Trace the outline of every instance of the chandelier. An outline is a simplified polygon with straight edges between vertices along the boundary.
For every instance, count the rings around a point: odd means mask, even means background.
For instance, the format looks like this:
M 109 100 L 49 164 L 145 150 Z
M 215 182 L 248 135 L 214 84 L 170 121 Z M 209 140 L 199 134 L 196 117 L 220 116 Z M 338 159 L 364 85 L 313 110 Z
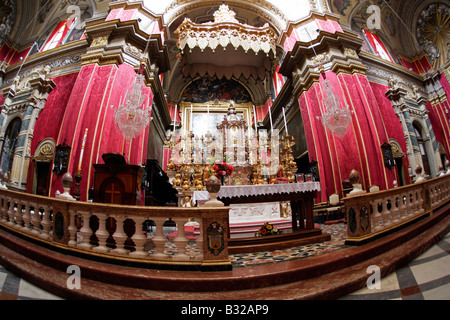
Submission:
M 130 140 L 139 135 L 142 130 L 146 128 L 152 119 L 151 114 L 152 107 L 149 106 L 150 100 L 150 91 L 146 89 L 144 75 L 139 73 L 135 77 L 132 86 L 127 92 L 123 101 L 121 96 L 119 104 L 116 108 L 114 119 L 116 127 L 122 133 L 126 140 Z M 149 91 L 148 94 L 144 91 Z
M 329 81 L 325 80 L 323 83 L 325 87 L 325 105 L 326 111 L 322 117 L 317 117 L 323 124 L 327 128 L 341 139 L 345 136 L 346 133 L 351 122 L 351 117 L 352 111 L 349 110 L 347 105 L 343 108 L 339 108 L 339 102 L 338 98 L 334 94 L 332 88 Z

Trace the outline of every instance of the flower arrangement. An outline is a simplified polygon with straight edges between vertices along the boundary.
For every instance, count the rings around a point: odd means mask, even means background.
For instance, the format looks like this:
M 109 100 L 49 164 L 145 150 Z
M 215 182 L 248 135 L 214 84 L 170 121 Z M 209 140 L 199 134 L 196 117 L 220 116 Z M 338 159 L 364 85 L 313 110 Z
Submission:
M 272 225 L 268 223 L 266 223 L 254 234 L 257 236 L 275 235 L 281 233 L 281 231 L 276 228 Z
M 232 165 L 228 164 L 224 161 L 221 162 L 217 160 L 213 166 L 213 170 L 214 169 L 218 178 L 225 176 L 229 176 L 233 173 L 234 169 L 234 168 Z

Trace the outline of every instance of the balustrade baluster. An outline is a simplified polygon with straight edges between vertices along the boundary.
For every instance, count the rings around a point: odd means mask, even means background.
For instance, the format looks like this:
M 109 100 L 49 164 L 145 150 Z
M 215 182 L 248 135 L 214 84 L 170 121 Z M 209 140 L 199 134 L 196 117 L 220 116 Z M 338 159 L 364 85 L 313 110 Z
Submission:
M 99 227 L 95 234 L 97 237 L 99 242 L 98 246 L 94 247 L 93 251 L 105 253 L 109 251 L 109 248 L 106 247 L 106 240 L 108 239 L 109 235 L 108 231 L 106 229 L 106 220 L 108 217 L 108 215 L 103 213 L 97 213 L 95 214 L 99 220 Z
M 135 216 L 131 217 L 135 223 L 135 232 L 131 239 L 132 239 L 135 245 L 135 251 L 131 252 L 130 251 L 130 256 L 142 258 L 148 256 L 148 252 L 143 251 L 144 245 L 147 240 L 147 238 L 143 235 L 142 231 L 143 223 L 146 219 L 145 217 Z
M 127 239 L 127 236 L 124 231 L 124 222 L 127 218 L 121 215 L 115 215 L 116 225 L 116 229 L 112 236 L 115 241 L 116 245 L 115 249 L 111 250 L 111 254 L 112 253 L 120 255 L 128 255 L 129 252 L 130 251 L 124 248 L 126 239 Z
M 380 229 L 380 225 L 381 215 L 379 209 L 380 202 L 377 200 L 370 202 L 370 206 L 372 209 L 371 217 L 372 229 L 374 232 L 379 230 Z M 382 208 L 383 207 L 383 203 L 381 203 Z
M 14 200 L 11 198 L 9 197 L 7 198 L 9 205 L 7 213 L 9 220 L 7 223 L 10 225 L 14 225 L 14 214 L 15 216 L 14 209 Z
M 52 223 L 50 219 L 50 210 L 49 206 L 45 205 L 43 206 L 42 206 L 44 210 L 43 214 L 43 218 L 41 222 L 42 228 L 43 226 L 43 231 L 40 235 L 41 238 L 46 239 L 50 239 L 50 229 L 52 225 Z
M 396 224 L 395 223 L 395 217 L 398 216 L 400 201 L 400 197 L 399 199 L 398 195 L 394 195 L 392 199 L 393 200 L 390 215 L 389 217 L 390 221 L 390 225 Z
M 413 214 L 419 214 L 423 212 L 424 199 L 422 197 L 422 193 L 418 191 L 416 191 L 415 194 L 414 212 Z
M 196 221 L 199 223 L 199 227 L 200 233 L 195 241 L 199 252 L 197 255 L 195 255 L 194 259 L 198 261 L 202 261 L 203 259 L 203 242 L 204 244 L 203 236 L 204 238 L 203 231 L 203 220 L 201 219 L 198 220 L 200 221 Z
M 91 250 L 92 246 L 89 242 L 92 231 L 89 225 L 89 219 L 91 215 L 90 212 L 86 212 L 80 211 L 79 214 L 81 215 L 82 219 L 82 227 L 80 230 L 80 232 L 82 236 L 82 243 L 79 243 L 77 246 L 84 249 Z
M 1 203 L 0 220 L 3 221 L 7 222 L 7 201 L 6 197 L 1 197 Z
M 177 253 L 174 257 L 173 255 L 173 260 L 178 261 L 189 261 L 190 257 L 186 254 L 186 246 L 189 240 L 186 238 L 185 231 L 185 227 L 186 219 L 184 218 L 174 218 L 174 220 L 177 225 L 177 235 L 174 239 L 174 243 L 176 244 L 177 248 Z
M 76 238 L 76 236 L 78 229 L 76 225 L 76 221 L 77 215 L 76 211 L 72 210 L 69 210 L 69 228 L 68 226 L 69 238 L 68 245 L 71 247 L 76 247 L 77 243 Z
M 391 224 L 390 217 L 391 211 L 393 206 L 392 201 L 392 199 L 388 197 L 384 197 L 382 201 L 384 205 L 383 204 L 383 209 L 381 213 L 381 217 L 382 223 L 381 228 L 385 228 L 389 226 Z
M 37 204 L 38 203 L 30 203 L 30 207 L 33 207 L 33 212 L 31 222 L 33 228 L 32 231 L 33 234 L 38 235 L 41 233 L 40 229 L 41 221 L 39 212 L 39 208 Z M 31 214 L 31 209 L 30 212 Z
M 156 217 L 151 219 L 156 223 L 155 229 L 156 231 L 154 238 L 153 236 L 152 240 L 155 246 L 155 253 L 154 253 L 150 255 L 152 259 L 160 260 L 164 260 L 168 259 L 169 255 L 165 253 L 164 252 L 164 246 L 167 241 L 167 239 L 163 234 L 163 225 L 166 219 L 167 218 L 161 217 Z
M 398 213 L 394 219 L 394 221 L 396 224 L 402 221 L 402 216 L 404 215 L 404 211 L 405 211 L 407 207 L 406 204 L 406 195 L 402 193 L 400 196 L 400 203 Z
M 22 224 L 23 220 L 22 213 L 22 199 L 18 199 L 17 202 L 17 208 L 15 212 L 15 222 L 16 220 L 15 228 L 18 229 L 22 229 Z
M 30 206 L 28 201 L 25 201 L 23 205 L 24 205 L 23 223 L 23 230 L 25 231 L 29 231 L 30 229 L 31 221 Z

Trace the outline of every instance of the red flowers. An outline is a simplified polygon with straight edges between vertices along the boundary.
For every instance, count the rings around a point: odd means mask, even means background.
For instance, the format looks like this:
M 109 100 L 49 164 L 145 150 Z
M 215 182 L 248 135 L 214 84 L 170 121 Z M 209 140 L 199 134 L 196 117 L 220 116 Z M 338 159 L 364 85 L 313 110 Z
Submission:
M 221 164 L 220 161 L 215 161 L 217 162 L 213 165 L 213 169 L 215 170 L 217 178 L 218 177 L 227 175 L 228 176 L 232 174 L 234 170 L 233 166 L 229 164 L 227 164 L 224 160 Z

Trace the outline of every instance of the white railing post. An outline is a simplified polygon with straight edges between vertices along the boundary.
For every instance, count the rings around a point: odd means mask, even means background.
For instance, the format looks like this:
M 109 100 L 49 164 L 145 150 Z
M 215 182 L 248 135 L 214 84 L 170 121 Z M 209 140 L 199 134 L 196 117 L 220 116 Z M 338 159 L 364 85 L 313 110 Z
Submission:
M 52 223 L 50 219 L 50 210 L 49 206 L 45 205 L 41 206 L 44 210 L 43 214 L 43 218 L 41 222 L 42 228 L 43 226 L 43 231 L 40 236 L 41 238 L 46 239 L 46 240 L 51 238 L 50 235 L 50 229 L 52 225 Z
M 109 251 L 109 248 L 106 247 L 106 242 L 109 235 L 109 234 L 106 229 L 106 221 L 108 217 L 107 214 L 101 213 L 95 213 L 99 221 L 99 227 L 95 234 L 97 237 L 99 242 L 98 246 L 92 248 L 93 251 L 105 253 Z
M 0 220 L 6 222 L 7 218 L 7 200 L 5 196 L 1 196 L 0 201 L 2 202 L 0 214 Z
M 18 198 L 20 199 L 17 199 L 17 208 L 15 214 L 15 222 L 16 220 L 15 228 L 20 230 L 21 228 L 22 230 L 22 224 L 23 220 L 22 213 L 22 199 Z
M 77 214 L 75 210 L 73 210 L 69 209 L 69 227 L 68 225 L 69 238 L 68 245 L 71 247 L 76 247 L 77 245 L 76 237 L 78 229 L 77 230 L 76 221 Z
M 31 221 L 30 206 L 28 201 L 26 201 L 24 202 L 24 206 L 23 223 L 24 223 L 23 228 L 24 231 L 29 231 L 30 229 Z
M 112 253 L 120 255 L 128 255 L 129 251 L 123 247 L 125 247 L 125 242 L 127 238 L 127 236 L 124 231 L 124 222 L 127 218 L 122 215 L 116 215 L 114 216 L 116 223 L 116 229 L 112 236 L 116 244 L 116 248 L 110 251 Z
M 380 202 L 377 200 L 375 201 L 370 201 L 370 206 L 372 209 L 373 210 L 371 216 L 371 226 L 373 231 L 377 231 L 381 228 L 380 224 L 381 218 L 381 214 L 379 211 L 379 205 L 381 204 L 383 211 L 384 204 Z
M 196 245 L 199 251 L 200 252 L 196 255 L 195 255 L 194 259 L 198 261 L 202 261 L 203 259 L 203 221 L 204 220 L 200 219 L 198 221 L 200 233 L 198 237 L 196 239 Z
M 135 232 L 131 239 L 132 239 L 135 245 L 135 251 L 129 253 L 131 254 L 128 255 L 135 257 L 143 258 L 147 256 L 148 256 L 148 252 L 143 251 L 144 245 L 147 240 L 147 238 L 143 235 L 142 231 L 143 223 L 146 219 L 145 217 L 138 216 L 135 216 L 131 217 L 135 223 Z
M 184 218 L 174 218 L 174 220 L 177 226 L 177 235 L 174 239 L 174 243 L 176 244 L 177 248 L 177 253 L 174 257 L 173 255 L 173 260 L 178 261 L 189 261 L 190 257 L 186 254 L 186 247 L 189 240 L 186 238 L 185 231 L 185 227 L 186 219 Z
M 153 236 L 152 240 L 155 246 L 155 253 L 151 254 L 151 258 L 155 259 L 156 260 L 164 260 L 168 259 L 169 255 L 164 252 L 164 248 L 166 241 L 167 243 L 167 239 L 163 234 L 163 225 L 166 219 L 165 217 L 156 217 L 151 219 L 155 222 L 155 228 L 156 232 L 154 238 Z
M 89 225 L 89 219 L 91 215 L 90 212 L 86 212 L 80 211 L 79 214 L 81 215 L 82 219 L 82 227 L 80 230 L 80 232 L 82 236 L 82 243 L 79 243 L 77 246 L 84 249 L 91 250 L 92 246 L 89 242 L 90 242 L 90 236 L 92 235 L 92 231 Z
M 14 200 L 12 198 L 8 197 L 7 200 L 9 203 L 9 205 L 7 213 L 9 220 L 7 223 L 11 225 L 14 225 L 14 214 L 15 216 L 14 209 Z
M 31 223 L 33 227 L 32 232 L 33 234 L 38 235 L 41 233 L 40 228 L 41 223 L 40 216 L 39 208 L 38 204 L 33 202 L 34 203 L 30 203 L 30 206 L 32 206 L 34 210 L 33 211 L 32 220 L 31 218 Z

